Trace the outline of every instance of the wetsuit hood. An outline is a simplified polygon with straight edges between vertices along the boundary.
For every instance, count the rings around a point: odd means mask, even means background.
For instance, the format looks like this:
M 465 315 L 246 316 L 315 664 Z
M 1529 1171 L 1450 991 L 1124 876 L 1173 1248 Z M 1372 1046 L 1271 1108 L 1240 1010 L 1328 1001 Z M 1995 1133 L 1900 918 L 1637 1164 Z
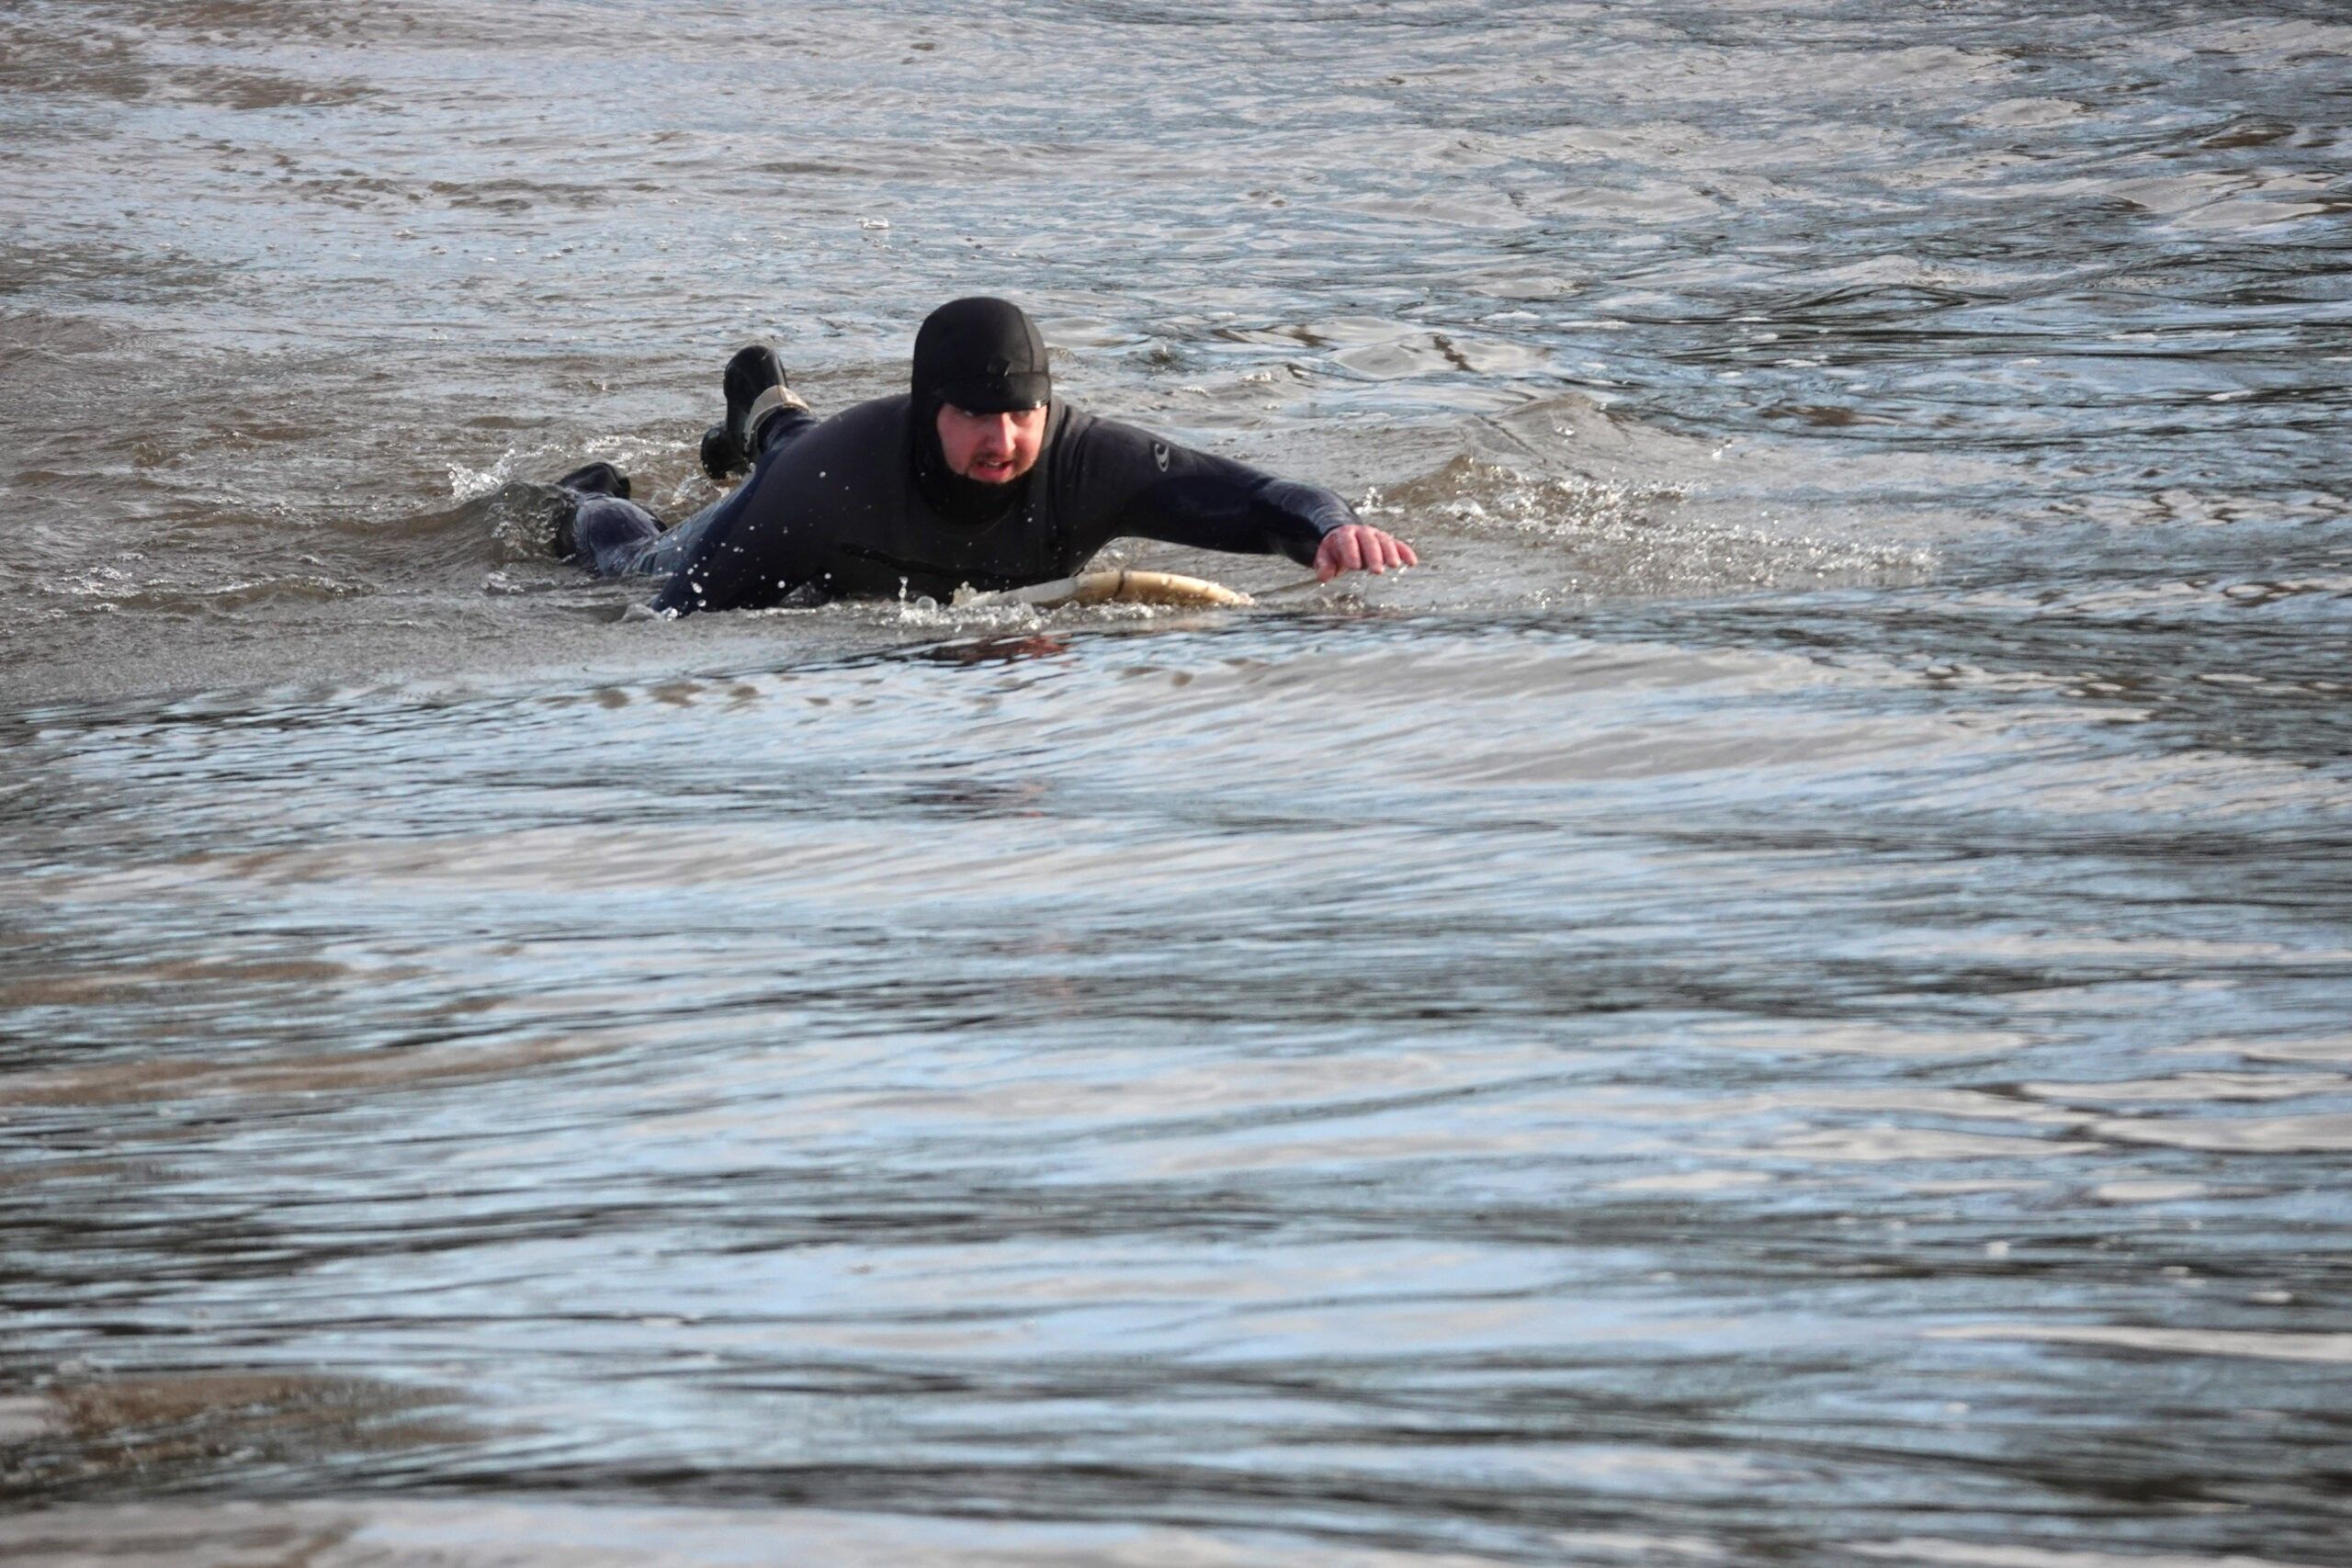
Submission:
M 912 385 L 916 398 L 982 414 L 1044 407 L 1052 394 L 1046 347 L 1035 325 L 1018 306 L 998 298 L 974 297 L 955 300 L 932 312 L 919 330 L 913 355 Z
M 1025 500 L 1030 474 L 1005 484 L 990 484 L 949 470 L 936 429 L 939 409 L 951 405 L 971 413 L 996 413 L 1046 406 L 1052 394 L 1047 351 L 1037 327 L 1018 306 L 1001 299 L 970 296 L 934 310 L 919 329 L 912 359 L 910 460 L 919 490 L 935 513 L 953 523 L 979 524 L 1001 516 Z

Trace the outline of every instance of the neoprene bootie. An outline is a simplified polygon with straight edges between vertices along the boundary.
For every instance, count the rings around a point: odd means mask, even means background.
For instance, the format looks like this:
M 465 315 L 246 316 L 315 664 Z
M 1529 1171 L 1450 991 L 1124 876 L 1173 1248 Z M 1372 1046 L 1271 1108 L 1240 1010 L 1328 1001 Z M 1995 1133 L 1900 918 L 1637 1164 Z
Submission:
M 700 454 L 703 468 L 714 480 L 721 482 L 749 468 L 758 452 L 758 431 L 770 414 L 786 408 L 807 411 L 807 404 L 790 390 L 784 367 L 775 351 L 763 344 L 751 344 L 738 351 L 728 363 L 722 378 L 727 412 L 725 423 L 710 427 L 702 439 Z
M 631 484 L 628 477 L 609 462 L 597 461 L 587 464 L 566 474 L 555 481 L 559 487 L 582 492 L 627 499 L 631 496 Z
M 573 469 L 554 481 L 558 490 L 565 493 L 551 500 L 556 509 L 550 537 L 550 549 L 556 559 L 571 560 L 579 554 L 575 526 L 583 502 L 590 497 L 606 497 L 627 500 L 632 491 L 629 478 L 610 462 L 595 461 Z

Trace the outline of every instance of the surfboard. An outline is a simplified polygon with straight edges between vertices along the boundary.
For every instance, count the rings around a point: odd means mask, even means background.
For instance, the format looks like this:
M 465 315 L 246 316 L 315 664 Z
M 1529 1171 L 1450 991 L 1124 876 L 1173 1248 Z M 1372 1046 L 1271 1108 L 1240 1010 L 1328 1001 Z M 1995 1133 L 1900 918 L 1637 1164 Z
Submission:
M 958 592 L 952 603 L 956 608 L 1016 604 L 1042 608 L 1117 603 L 1173 606 L 1242 607 L 1256 603 L 1249 594 L 1207 580 L 1168 572 L 1121 570 L 1091 571 L 1017 589 L 981 593 Z

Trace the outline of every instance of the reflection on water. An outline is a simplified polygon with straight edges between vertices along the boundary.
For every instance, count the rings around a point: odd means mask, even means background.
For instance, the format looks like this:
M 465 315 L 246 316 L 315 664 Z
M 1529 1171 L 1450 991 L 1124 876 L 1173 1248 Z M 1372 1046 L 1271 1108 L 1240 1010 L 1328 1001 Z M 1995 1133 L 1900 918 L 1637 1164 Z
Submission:
M 0 1556 L 34 1562 L 288 1562 L 1866 1563 L 2101 1568 L 2341 1562 L 2352 1092 L 2352 552 L 2345 534 L 2344 22 L 2305 0 L 2052 6 L 1035 4 L 1011 28 L 956 0 L 763 12 L 599 1 L 109 5 L 0 9 L 0 458 L 12 512 L 0 548 Z M 1250 614 L 858 606 L 655 624 L 546 557 L 547 475 L 602 457 L 673 514 L 709 497 L 693 456 L 729 349 L 770 335 L 822 408 L 893 388 L 923 309 L 979 288 L 1034 303 L 1080 401 L 1348 491 L 1432 563 L 1400 579 L 1304 589 L 1290 564 L 1132 553 L 1259 592 Z
M 1452 1551 L 1437 1558 L 1406 1550 L 1257 1534 L 1234 1537 L 1174 1527 L 1057 1523 L 1015 1518 L 969 1517 L 946 1521 L 827 1510 L 738 1508 L 695 1510 L 546 1503 L 394 1504 L 232 1505 L 209 1509 L 164 1505 L 104 1510 L 63 1509 L 0 1523 L 0 1546 L 37 1560 L 62 1555 L 114 1568 L 175 1568 L 193 1558 L 233 1568 L 269 1568 L 291 1561 L 320 1568 L 380 1568 L 380 1564 L 547 1562 L 580 1568 L 641 1568 L 642 1564 L 720 1565 L 793 1561 L 850 1564 L 924 1564 L 928 1568 L 1476 1568 L 1504 1560 Z M 1615 1562 L 1705 1558 L 1707 1542 L 1691 1537 L 1597 1530 L 1558 1538 L 1557 1547 L 1582 1561 Z M 2018 1560 L 1972 1555 L 1962 1542 L 1927 1541 L 1902 1545 L 1951 1554 L 1915 1560 L 2000 1566 Z M 2048 1568 L 2083 1568 L 2079 1556 Z
M 21 1446 L 16 1480 L 55 1490 L 232 1465 L 253 1471 L 301 1462 L 322 1450 L 401 1451 L 468 1440 L 476 1435 L 466 1426 L 416 1416 L 415 1410 L 450 1402 L 435 1390 L 374 1387 L 356 1380 L 234 1372 L 85 1381 L 89 1368 L 84 1363 L 47 1400 L 16 1401 L 11 1441 Z
M 2332 1386 L 2302 1370 L 2341 1359 L 2344 1216 L 2320 1173 L 2346 1148 L 2339 871 L 2300 849 L 2341 817 L 2337 773 L 2255 755 L 2115 748 L 2062 689 L 1953 706 L 1920 671 L 1733 648 L 1686 607 L 1686 647 L 1527 625 L 1306 619 L 1057 633 L 1048 648 L 792 665 L 714 680 L 411 705 L 364 695 L 204 719 L 51 711 L 17 748 L 29 786 L 63 807 L 19 823 L 9 883 L 44 913 L 6 961 L 13 1179 L 0 1206 L 21 1258 L 9 1375 L 68 1410 L 107 1407 L 124 1381 L 203 1393 L 225 1374 L 357 1381 L 462 1414 L 464 1427 L 306 1422 L 288 1443 L 267 1400 L 143 1436 L 141 1469 L 88 1465 L 71 1421 L 13 1440 L 7 1483 L 21 1499 L 419 1489 L 1288 1532 L 1289 1539 L 1532 1560 L 1668 1533 L 1727 1556 L 1875 1549 L 1913 1537 L 2235 1551 L 2251 1511 L 2281 1561 L 2324 1561 L 2343 1444 Z M 368 1530 L 501 1531 L 499 1514 L 359 1514 Z

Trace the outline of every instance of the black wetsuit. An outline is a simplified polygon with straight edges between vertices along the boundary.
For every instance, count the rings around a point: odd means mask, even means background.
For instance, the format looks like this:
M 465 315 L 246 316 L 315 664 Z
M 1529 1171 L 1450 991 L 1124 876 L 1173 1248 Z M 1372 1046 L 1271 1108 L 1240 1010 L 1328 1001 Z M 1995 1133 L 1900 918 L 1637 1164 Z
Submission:
M 771 421 L 761 432 L 763 448 L 750 478 L 734 494 L 667 536 L 633 503 L 591 497 L 574 522 L 578 548 L 604 572 L 671 570 L 654 608 L 673 613 L 773 606 L 789 598 L 925 595 L 945 600 L 963 585 L 984 591 L 1025 585 L 1071 574 L 1113 537 L 1136 536 L 1228 552 L 1284 555 L 1308 565 L 1327 532 L 1357 520 L 1338 495 L 1163 441 L 1143 431 L 1051 401 L 1038 462 L 1027 475 L 1003 487 L 1009 503 L 998 516 L 963 524 L 935 511 L 916 479 L 915 399 L 902 394 L 861 404 L 820 423 L 804 414 Z

